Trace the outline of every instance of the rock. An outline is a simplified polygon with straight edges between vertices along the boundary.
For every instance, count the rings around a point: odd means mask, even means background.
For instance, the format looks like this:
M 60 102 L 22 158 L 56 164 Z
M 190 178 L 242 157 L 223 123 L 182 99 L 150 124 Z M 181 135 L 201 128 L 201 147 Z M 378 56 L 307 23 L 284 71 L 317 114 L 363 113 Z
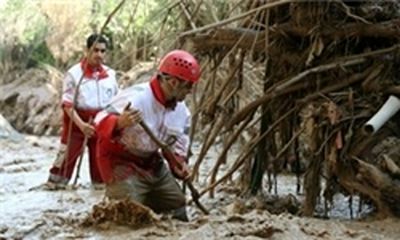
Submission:
M 58 134 L 61 122 L 61 108 L 59 108 L 62 79 L 62 73 L 55 69 L 50 67 L 46 67 L 41 69 L 29 69 L 19 77 L 7 84 L 3 85 L 0 89 L 0 111 L 3 115 L 18 131 L 30 134 L 43 135 Z
M 20 141 L 23 139 L 23 135 L 22 135 L 14 129 L 6 119 L 0 113 L 0 138 L 8 139 L 16 142 Z

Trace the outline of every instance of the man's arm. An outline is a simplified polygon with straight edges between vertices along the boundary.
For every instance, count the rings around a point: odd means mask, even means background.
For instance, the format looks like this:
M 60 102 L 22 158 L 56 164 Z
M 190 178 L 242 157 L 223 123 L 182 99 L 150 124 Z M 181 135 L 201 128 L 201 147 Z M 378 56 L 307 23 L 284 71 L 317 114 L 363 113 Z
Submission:
M 177 111 L 175 118 L 174 124 L 171 124 L 167 132 L 176 139 L 175 141 L 167 150 L 163 149 L 163 155 L 168 162 L 173 173 L 177 178 L 185 180 L 189 178 L 190 172 L 188 165 L 188 158 L 187 154 L 189 145 L 189 139 L 188 130 L 190 127 L 190 113 L 186 106 L 182 105 Z
M 72 106 L 70 106 L 64 105 L 63 108 L 66 113 L 70 118 L 87 137 L 91 137 L 93 136 L 95 132 L 95 128 L 89 123 L 85 122 L 81 119 L 79 115 Z
M 83 121 L 73 107 L 75 94 L 76 94 L 76 85 L 75 81 L 73 77 L 70 73 L 67 72 L 64 78 L 63 84 L 62 105 L 63 109 L 65 112 L 69 117 L 87 137 L 90 137 L 94 135 L 95 129 L 90 123 L 87 123 Z
M 162 154 L 163 156 L 167 161 L 174 176 L 179 179 L 185 180 L 189 179 L 191 173 L 187 164 L 187 158 L 174 153 L 169 149 L 162 149 Z
M 111 139 L 116 136 L 120 136 L 121 131 L 125 128 L 129 127 L 140 121 L 142 117 L 140 111 L 130 108 L 130 104 L 128 102 L 120 114 L 114 107 L 110 105 L 104 109 L 104 110 L 97 114 L 95 121 L 97 128 L 99 136 L 104 138 Z

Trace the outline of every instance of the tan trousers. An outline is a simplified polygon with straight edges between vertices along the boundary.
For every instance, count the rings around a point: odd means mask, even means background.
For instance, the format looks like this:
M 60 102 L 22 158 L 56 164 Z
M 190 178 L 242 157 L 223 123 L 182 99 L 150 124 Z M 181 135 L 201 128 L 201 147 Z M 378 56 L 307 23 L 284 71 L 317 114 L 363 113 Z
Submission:
M 106 185 L 106 196 L 112 199 L 123 199 L 128 197 L 149 207 L 156 212 L 163 212 L 180 208 L 185 206 L 186 203 L 185 196 L 179 186 L 175 179 L 167 168 L 163 162 L 161 169 L 153 175 L 145 176 L 139 176 L 135 174 L 122 181 Z

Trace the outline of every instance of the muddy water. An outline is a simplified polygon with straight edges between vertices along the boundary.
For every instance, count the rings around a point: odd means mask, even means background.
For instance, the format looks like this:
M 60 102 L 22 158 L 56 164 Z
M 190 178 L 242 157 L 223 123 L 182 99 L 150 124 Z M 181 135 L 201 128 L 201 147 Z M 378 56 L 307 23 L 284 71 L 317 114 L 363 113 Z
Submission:
M 89 183 L 87 164 L 83 163 L 79 182 L 80 186 L 77 190 L 49 191 L 34 188 L 46 181 L 48 169 L 56 153 L 59 138 L 51 137 L 40 138 L 32 136 L 25 136 L 23 141 L 16 142 L 0 139 L 0 239 L 192 239 L 287 239 L 400 239 L 400 221 L 395 219 L 387 219 L 379 221 L 363 221 L 349 220 L 347 198 L 339 195 L 335 200 L 335 208 L 330 212 L 331 219 L 327 220 L 304 218 L 300 218 L 289 214 L 273 215 L 261 210 L 252 210 L 244 214 L 238 214 L 231 208 L 236 196 L 219 191 L 215 199 L 202 198 L 202 202 L 211 210 L 211 216 L 204 217 L 195 207 L 189 206 L 191 222 L 184 223 L 165 217 L 156 225 L 135 230 L 126 227 L 113 225 L 103 228 L 84 228 L 79 225 L 90 211 L 92 206 L 103 199 L 103 190 L 94 190 Z M 295 193 L 296 179 L 289 176 L 279 176 L 278 194 Z M 213 163 L 214 155 L 210 154 L 201 171 L 203 179 L 209 174 L 209 170 Z M 200 187 L 204 186 L 205 181 L 201 180 Z M 229 168 L 223 165 L 223 169 Z

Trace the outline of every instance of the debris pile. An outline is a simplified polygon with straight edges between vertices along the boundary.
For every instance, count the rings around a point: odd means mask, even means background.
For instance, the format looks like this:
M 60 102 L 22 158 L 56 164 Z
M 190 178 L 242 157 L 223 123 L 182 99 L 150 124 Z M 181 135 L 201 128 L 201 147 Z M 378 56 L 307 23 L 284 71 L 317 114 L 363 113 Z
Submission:
M 400 66 L 400 3 L 396 1 L 307 1 L 266 1 L 247 1 L 246 7 L 232 8 L 231 15 L 217 23 L 186 31 L 180 35 L 195 50 L 205 57 L 203 73 L 206 79 L 196 105 L 197 110 L 193 120 L 192 130 L 205 129 L 204 143 L 194 166 L 195 180 L 201 164 L 211 146 L 222 138 L 223 149 L 212 170 L 209 185 L 201 194 L 208 192 L 213 196 L 215 186 L 224 181 L 240 169 L 243 191 L 255 194 L 263 189 L 263 174 L 268 173 L 268 187 L 270 192 L 276 185 L 276 176 L 285 166 L 291 166 L 303 183 L 305 198 L 302 212 L 309 217 L 313 215 L 319 196 L 325 196 L 325 201 L 332 201 L 333 195 L 340 191 L 353 195 L 358 195 L 372 200 L 381 216 L 400 215 L 392 206 L 395 198 L 399 201 L 400 185 L 393 176 L 381 170 L 371 158 L 370 150 L 385 138 L 398 135 L 400 131 L 395 117 L 374 135 L 363 132 L 363 126 L 389 97 L 400 95 L 400 76 L 398 70 Z M 241 152 L 226 175 L 217 179 L 219 167 L 225 163 L 232 145 L 241 139 L 244 144 Z M 203 21 L 200 17 L 206 14 L 200 10 L 191 12 L 188 27 Z M 399 169 L 395 161 L 390 161 L 391 169 Z M 300 170 L 303 164 L 305 168 L 304 176 Z M 296 190 L 300 191 L 300 179 Z
M 128 226 L 136 229 L 151 225 L 159 221 L 159 219 L 153 211 L 147 207 L 137 202 L 127 199 L 123 200 L 113 200 L 100 202 L 99 204 L 94 205 L 92 211 L 89 216 L 86 217 L 82 223 L 82 226 L 88 227 L 91 226 L 97 226 L 101 228 L 107 228 L 113 223 L 120 225 Z

